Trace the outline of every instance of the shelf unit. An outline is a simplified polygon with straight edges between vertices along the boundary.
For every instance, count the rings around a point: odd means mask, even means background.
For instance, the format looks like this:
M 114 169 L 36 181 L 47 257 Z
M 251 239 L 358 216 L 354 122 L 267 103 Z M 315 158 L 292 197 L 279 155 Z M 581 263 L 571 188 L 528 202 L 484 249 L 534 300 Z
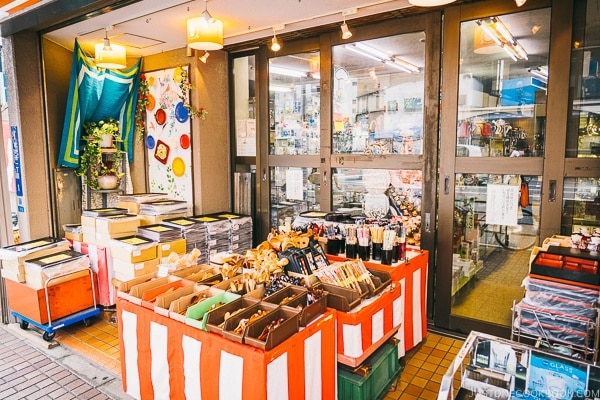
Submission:
M 93 189 L 88 185 L 82 182 L 83 188 L 82 193 L 86 194 L 85 198 L 82 201 L 82 209 L 100 208 L 104 208 L 117 205 L 117 195 L 126 192 L 126 183 L 128 178 L 127 173 L 127 168 L 125 168 L 126 158 L 127 157 L 126 153 L 121 151 L 122 159 L 120 170 L 122 174 L 118 187 L 114 189 L 98 190 Z M 117 152 L 119 150 L 108 148 L 102 150 L 103 158 L 109 157 Z

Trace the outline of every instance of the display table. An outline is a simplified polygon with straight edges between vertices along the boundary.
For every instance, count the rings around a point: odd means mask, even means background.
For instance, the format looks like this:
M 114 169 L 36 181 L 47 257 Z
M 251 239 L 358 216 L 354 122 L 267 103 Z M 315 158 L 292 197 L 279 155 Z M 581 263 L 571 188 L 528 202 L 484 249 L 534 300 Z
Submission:
M 111 283 L 114 276 L 112 265 L 112 258 L 110 255 L 110 248 L 86 243 L 85 242 L 73 241 L 72 244 L 74 250 L 81 253 L 88 255 L 90 262 L 90 266 L 97 276 L 98 290 L 98 304 L 104 306 L 114 306 L 116 297 L 116 289 Z
M 243 400 L 266 399 L 272 400 L 287 399 L 333 399 L 336 395 L 336 375 L 337 371 L 335 335 L 336 311 L 329 309 L 320 317 L 278 346 L 268 352 L 228 340 L 217 334 L 204 331 L 156 313 L 118 296 L 116 300 L 119 332 L 123 388 L 126 393 L 137 399 L 212 399 Z
M 402 322 L 402 299 L 400 286 L 393 279 L 391 285 L 380 294 L 372 298 L 364 300 L 359 306 L 349 312 L 337 312 L 337 358 L 338 362 L 354 367 L 359 365 L 385 342 L 397 332 Z
M 400 316 L 402 325 L 396 335 L 399 340 L 399 357 L 403 357 L 407 351 L 419 344 L 427 334 L 427 316 L 426 312 L 427 296 L 428 251 L 409 248 L 407 252 L 408 262 L 395 263 L 391 266 L 383 265 L 378 262 L 365 262 L 367 268 L 389 272 L 393 281 L 399 282 L 401 294 L 400 298 L 402 315 Z M 346 257 L 327 255 L 331 261 L 343 261 Z

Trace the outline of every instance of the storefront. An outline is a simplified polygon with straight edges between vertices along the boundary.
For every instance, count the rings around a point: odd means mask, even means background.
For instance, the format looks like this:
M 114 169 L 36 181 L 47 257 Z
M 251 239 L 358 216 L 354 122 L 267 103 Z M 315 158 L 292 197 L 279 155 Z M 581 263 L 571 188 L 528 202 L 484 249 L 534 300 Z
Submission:
M 518 8 L 513 0 L 462 2 L 436 10 L 413 9 L 404 16 L 388 10 L 383 18 L 366 17 L 352 29 L 353 37 L 341 39 L 338 23 L 289 39 L 276 54 L 257 38 L 212 52 L 208 63 L 187 55 L 185 47 L 144 56 L 142 70 L 146 75 L 187 65 L 192 85 L 191 102 L 209 110 L 206 120 L 192 119 L 188 191 L 193 215 L 235 209 L 246 190 L 255 224 L 255 244 L 265 239 L 269 231 L 303 212 L 322 210 L 348 214 L 377 213 L 395 194 L 406 202 L 388 212 L 407 217 L 411 243 L 429 251 L 427 318 L 437 327 L 468 333 L 472 329 L 508 336 L 512 301 L 518 299 L 520 282 L 526 276 L 531 250 L 547 237 L 595 227 L 598 215 L 597 82 L 597 1 L 530 0 Z M 57 166 L 73 53 L 50 39 L 57 26 L 32 27 L 39 32 L 23 31 L 13 27 L 4 45 L 10 94 L 9 115 L 21 143 L 23 191 L 17 198 L 23 239 L 62 235 L 62 224 L 76 222 L 81 213 L 79 185 L 70 170 Z M 129 174 L 134 192 L 153 191 L 148 168 L 155 154 L 148 152 L 147 136 L 134 144 Z M 487 278 L 504 267 L 510 257 L 511 277 L 488 283 Z M 493 207 L 509 197 L 517 196 L 504 217 Z M 481 313 L 488 297 L 502 298 L 489 316 Z M 468 305 L 470 294 L 482 294 Z M 492 182 L 506 190 L 495 193 Z M 504 37 L 501 25 L 513 38 Z M 237 185 L 245 179 L 249 186 Z

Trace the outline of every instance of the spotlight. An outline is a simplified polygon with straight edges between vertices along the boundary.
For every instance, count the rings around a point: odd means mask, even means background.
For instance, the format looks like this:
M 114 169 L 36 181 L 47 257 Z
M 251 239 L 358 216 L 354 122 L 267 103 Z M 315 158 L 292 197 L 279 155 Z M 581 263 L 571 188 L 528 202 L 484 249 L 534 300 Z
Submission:
M 207 51 L 205 51 L 205 53 L 200 57 L 199 58 L 200 61 L 204 63 L 206 63 L 208 58 L 210 55 L 211 54 Z
M 344 21 L 340 28 L 341 28 L 342 34 L 342 38 L 345 39 L 349 39 L 351 36 L 352 38 L 352 33 L 349 29 L 347 23 Z
M 539 30 L 540 30 L 542 26 L 538 24 L 536 24 L 534 23 L 531 28 L 531 31 L 534 36 Z
M 516 4 L 518 8 L 519 7 L 523 6 L 526 2 L 528 0 L 515 0 L 515 4 Z

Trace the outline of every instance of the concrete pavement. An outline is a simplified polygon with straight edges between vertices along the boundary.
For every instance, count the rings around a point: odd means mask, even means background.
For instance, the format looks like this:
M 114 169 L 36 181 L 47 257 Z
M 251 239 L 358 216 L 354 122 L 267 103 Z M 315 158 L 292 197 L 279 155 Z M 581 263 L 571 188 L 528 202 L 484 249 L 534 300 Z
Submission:
M 18 323 L 6 324 L 0 323 L 0 399 L 8 400 L 27 399 L 58 399 L 62 400 L 73 399 L 84 399 L 103 400 L 107 399 L 122 400 L 132 400 L 132 398 L 123 392 L 121 378 L 89 360 L 54 341 L 48 343 L 42 339 L 41 334 L 36 328 L 21 330 Z

